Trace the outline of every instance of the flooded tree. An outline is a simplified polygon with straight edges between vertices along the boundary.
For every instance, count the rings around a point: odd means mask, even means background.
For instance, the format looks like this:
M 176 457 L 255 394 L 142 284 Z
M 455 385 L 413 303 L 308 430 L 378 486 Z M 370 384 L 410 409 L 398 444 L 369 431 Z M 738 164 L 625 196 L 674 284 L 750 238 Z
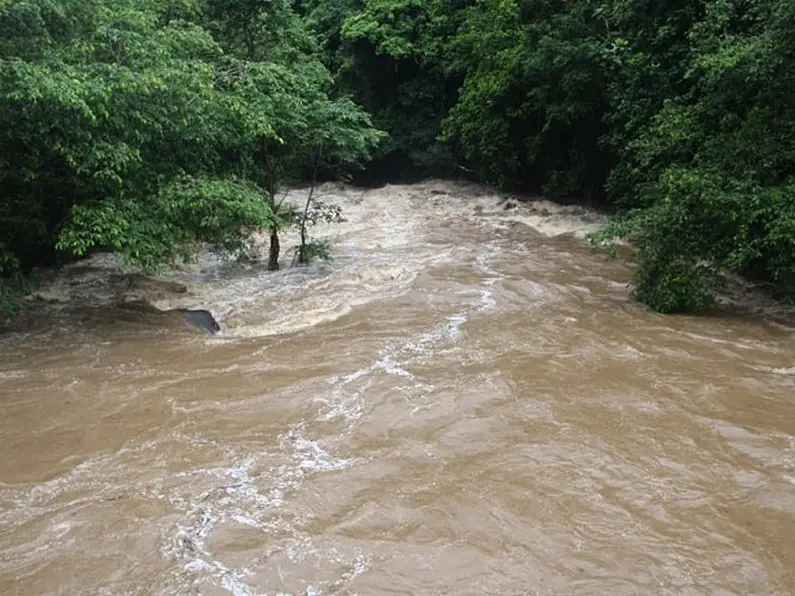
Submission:
M 261 170 L 253 175 L 261 184 L 265 201 L 274 216 L 267 228 L 269 235 L 268 270 L 278 270 L 281 252 L 280 233 L 283 228 L 303 221 L 284 201 L 277 199 L 278 188 L 301 177 L 299 172 L 318 155 L 345 163 L 355 164 L 367 159 L 384 135 L 372 126 L 368 115 L 350 100 L 333 96 L 333 78 L 322 62 L 317 44 L 302 21 L 289 4 L 245 0 L 235 1 L 208 2 L 205 7 L 207 26 L 215 35 L 225 52 L 225 58 L 235 73 L 231 85 L 243 93 L 249 106 L 254 105 L 272 134 L 262 134 L 258 147 Z M 317 147 L 324 147 L 325 151 L 318 154 Z M 315 160 L 315 172 L 320 164 Z
M 127 264 L 150 273 L 192 259 L 201 245 L 231 257 L 247 253 L 253 230 L 268 229 L 272 242 L 269 269 L 278 268 L 278 232 L 288 221 L 275 202 L 275 189 L 289 180 L 308 154 L 322 141 L 331 155 L 354 162 L 367 158 L 382 136 L 371 124 L 368 115 L 350 100 L 334 96 L 332 77 L 320 60 L 315 44 L 288 3 L 252 2 L 183 2 L 37 0 L 6 2 L 0 9 L 0 160 L 2 164 L 0 218 L 0 272 L 4 296 L 15 273 L 52 262 L 57 251 L 79 257 L 96 248 L 117 252 Z

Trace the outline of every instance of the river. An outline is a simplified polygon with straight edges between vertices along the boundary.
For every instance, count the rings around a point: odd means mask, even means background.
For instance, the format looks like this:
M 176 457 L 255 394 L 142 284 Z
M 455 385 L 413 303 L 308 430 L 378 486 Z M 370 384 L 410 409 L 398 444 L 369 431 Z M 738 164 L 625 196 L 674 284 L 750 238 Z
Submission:
M 36 323 L 0 338 L 0 594 L 272 595 L 391 594 L 509 595 L 530 594 L 795 594 L 795 332 L 763 313 L 685 317 L 653 315 L 629 297 L 630 262 L 606 259 L 581 239 L 601 218 L 589 210 L 540 202 L 507 205 L 498 194 L 469 185 L 433 181 L 368 191 L 325 184 L 319 197 L 342 205 L 345 222 L 313 231 L 332 242 L 334 261 L 267 274 L 260 265 L 225 265 L 205 255 L 196 266 L 168 277 L 187 291 L 151 293 L 146 300 L 160 308 L 207 308 L 221 323 L 221 333 L 207 336 L 171 317 L 109 306 L 114 291 L 111 265 L 99 258 L 94 265 L 67 268 L 42 286 L 44 304 Z

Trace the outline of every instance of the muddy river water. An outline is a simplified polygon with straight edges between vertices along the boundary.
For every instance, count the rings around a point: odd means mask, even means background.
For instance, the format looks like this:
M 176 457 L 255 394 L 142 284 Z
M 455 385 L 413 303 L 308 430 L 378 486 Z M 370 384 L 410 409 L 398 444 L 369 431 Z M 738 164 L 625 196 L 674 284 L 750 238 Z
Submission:
M 795 594 L 795 330 L 762 314 L 668 317 L 651 314 L 629 298 L 630 264 L 624 259 L 608 261 L 581 239 L 600 219 L 587 210 L 536 203 L 508 206 L 494 193 L 461 184 L 429 182 L 367 191 L 326 185 L 319 196 L 342 205 L 346 222 L 314 231 L 332 242 L 334 261 L 268 274 L 258 266 L 222 265 L 205 256 L 196 267 L 173 275 L 188 291 L 153 293 L 147 300 L 159 308 L 207 308 L 221 323 L 221 334 L 205 336 L 178 319 L 109 306 L 113 289 L 103 263 L 67 269 L 40 289 L 48 303 L 36 325 L 0 338 L 0 594 L 273 595 L 391 594 L 508 595 L 531 594 Z

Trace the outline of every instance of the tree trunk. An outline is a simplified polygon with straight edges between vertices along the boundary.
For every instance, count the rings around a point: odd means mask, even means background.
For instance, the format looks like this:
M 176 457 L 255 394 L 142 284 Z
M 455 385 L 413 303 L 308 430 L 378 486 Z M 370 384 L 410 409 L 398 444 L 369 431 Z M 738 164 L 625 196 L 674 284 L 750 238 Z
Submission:
M 261 139 L 261 148 L 265 187 L 266 199 L 272 210 L 275 216 L 278 214 L 278 206 L 275 201 L 275 184 L 269 158 L 267 147 L 267 142 L 264 136 Z M 268 271 L 275 271 L 279 270 L 280 245 L 278 234 L 278 229 L 274 226 L 270 231 L 270 240 L 268 264 Z
M 323 146 L 321 142 L 315 158 L 312 177 L 311 185 L 304 208 L 300 225 L 300 244 L 298 256 L 298 260 L 299 264 L 308 264 L 309 258 L 307 251 L 307 220 L 309 211 L 317 182 L 317 176 L 319 165 L 323 150 Z
M 270 237 L 268 268 L 269 271 L 275 271 L 279 270 L 280 243 L 277 231 L 273 230 L 272 229 Z

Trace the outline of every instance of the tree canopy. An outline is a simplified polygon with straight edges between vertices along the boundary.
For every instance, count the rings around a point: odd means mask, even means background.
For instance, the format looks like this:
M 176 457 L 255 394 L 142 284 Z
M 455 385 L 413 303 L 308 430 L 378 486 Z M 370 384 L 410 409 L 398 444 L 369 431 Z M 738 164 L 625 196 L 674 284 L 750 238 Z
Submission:
M 28 267 L 48 260 L 56 249 L 82 255 L 94 247 L 110 248 L 144 270 L 154 270 L 187 257 L 199 242 L 233 254 L 245 249 L 251 229 L 274 226 L 278 217 L 269 198 L 318 142 L 324 143 L 328 155 L 347 163 L 367 158 L 381 135 L 373 128 L 368 115 L 349 100 L 333 95 L 333 79 L 318 57 L 316 45 L 287 2 L 243 1 L 209 2 L 146 0 L 53 0 L 5 1 L 0 7 L 0 165 L 3 200 L 0 206 L 0 238 L 4 272 L 14 265 Z

